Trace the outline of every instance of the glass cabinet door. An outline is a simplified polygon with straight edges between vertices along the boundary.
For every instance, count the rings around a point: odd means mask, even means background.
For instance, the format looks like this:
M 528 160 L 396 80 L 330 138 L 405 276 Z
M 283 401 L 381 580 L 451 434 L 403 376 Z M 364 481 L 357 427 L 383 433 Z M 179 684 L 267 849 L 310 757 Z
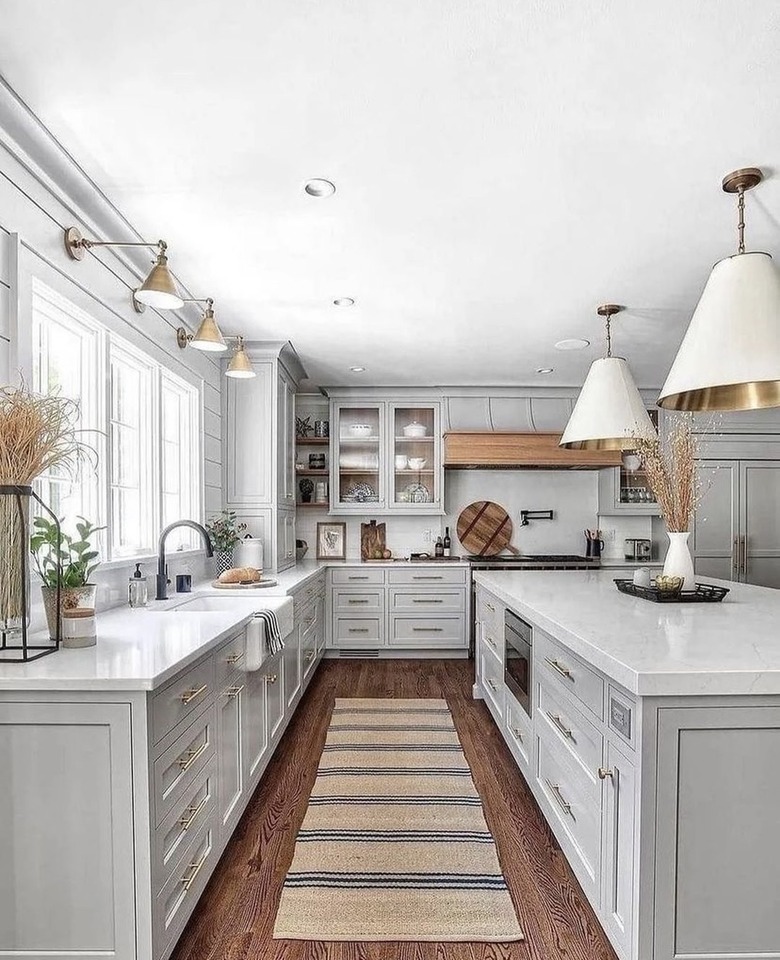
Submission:
M 393 403 L 389 405 L 390 461 L 388 468 L 390 479 L 390 507 L 397 510 L 431 512 L 432 507 L 440 506 L 442 498 L 441 442 L 438 404 L 426 405 Z
M 339 403 L 336 408 L 336 424 L 333 432 L 334 452 L 331 474 L 333 478 L 333 508 L 365 513 L 365 505 L 384 505 L 385 495 L 382 468 L 382 454 L 384 442 L 384 404 L 355 404 Z

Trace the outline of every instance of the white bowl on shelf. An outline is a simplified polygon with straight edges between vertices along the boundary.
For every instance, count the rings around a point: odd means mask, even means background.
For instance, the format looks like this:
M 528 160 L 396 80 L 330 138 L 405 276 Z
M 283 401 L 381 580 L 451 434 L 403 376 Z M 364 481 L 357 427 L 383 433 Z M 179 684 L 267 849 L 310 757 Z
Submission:
M 427 462 L 426 458 L 413 458 L 408 459 L 409 468 L 413 470 L 422 470 Z
M 414 421 L 404 426 L 403 431 L 404 437 L 411 438 L 422 438 L 427 436 L 427 428 L 424 424 Z
M 364 439 L 371 437 L 373 431 L 371 425 L 367 424 L 352 424 L 348 426 L 347 431 L 349 437 Z

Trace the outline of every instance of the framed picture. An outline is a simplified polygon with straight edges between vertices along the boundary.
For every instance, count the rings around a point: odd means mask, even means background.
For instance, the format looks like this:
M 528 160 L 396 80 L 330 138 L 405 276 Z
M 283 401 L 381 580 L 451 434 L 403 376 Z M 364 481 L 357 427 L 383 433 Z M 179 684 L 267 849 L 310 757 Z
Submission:
M 333 559 L 340 560 L 346 559 L 346 522 L 317 522 L 317 531 L 316 558 L 320 560 L 329 560 Z

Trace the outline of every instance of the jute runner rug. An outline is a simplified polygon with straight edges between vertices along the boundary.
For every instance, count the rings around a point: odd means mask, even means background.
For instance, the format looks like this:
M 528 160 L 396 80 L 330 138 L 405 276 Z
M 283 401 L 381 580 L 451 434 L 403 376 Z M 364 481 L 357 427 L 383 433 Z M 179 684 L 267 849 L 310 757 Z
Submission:
M 307 812 L 297 838 L 292 864 L 284 885 L 274 931 L 275 938 L 348 941 L 466 941 L 505 942 L 523 938 L 472 777 L 445 699 L 337 699 Z

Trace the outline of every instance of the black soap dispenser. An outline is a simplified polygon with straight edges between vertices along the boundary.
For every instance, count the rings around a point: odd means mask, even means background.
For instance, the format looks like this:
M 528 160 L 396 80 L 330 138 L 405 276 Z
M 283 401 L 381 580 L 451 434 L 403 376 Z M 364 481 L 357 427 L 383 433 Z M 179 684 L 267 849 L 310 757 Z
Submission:
M 128 600 L 130 608 L 138 608 L 147 606 L 148 596 L 148 590 L 147 579 L 143 575 L 141 571 L 141 564 L 137 562 L 134 574 L 129 578 L 128 595 Z

